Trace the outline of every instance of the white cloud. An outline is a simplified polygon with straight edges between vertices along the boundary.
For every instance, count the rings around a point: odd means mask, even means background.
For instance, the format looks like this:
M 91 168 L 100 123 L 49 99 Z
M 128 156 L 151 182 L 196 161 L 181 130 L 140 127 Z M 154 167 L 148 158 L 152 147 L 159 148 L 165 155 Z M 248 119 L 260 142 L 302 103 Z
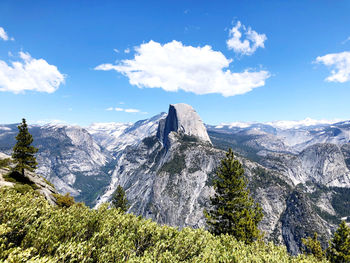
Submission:
M 4 29 L 5 28 L 0 27 L 0 39 L 4 40 L 5 41 L 12 40 L 13 42 L 14 38 L 12 37 L 10 38 Z
M 114 50 L 113 48 L 114 52 L 119 53 L 119 50 L 115 48 Z
M 218 93 L 224 96 L 232 96 L 248 92 L 255 88 L 265 85 L 265 81 L 270 75 L 268 71 L 252 71 L 247 69 L 242 72 L 231 72 L 228 68 L 232 60 L 226 58 L 221 52 L 212 50 L 210 46 L 199 47 L 185 46 L 180 42 L 174 40 L 163 45 L 159 43 L 152 41 L 143 44 L 135 48 L 136 53 L 133 60 L 124 60 L 120 63 L 115 65 L 111 64 L 103 64 L 96 67 L 95 70 L 114 70 L 123 74 L 129 78 L 130 84 L 135 85 L 140 88 L 144 87 L 149 88 L 161 88 L 167 91 L 174 91 L 183 90 L 187 92 L 192 92 L 196 94 L 203 94 Z
M 118 107 L 112 108 L 114 107 L 110 107 L 105 110 L 110 111 L 114 110 L 119 112 L 134 113 L 144 113 L 137 109 L 134 109 L 130 108 L 126 109 Z
M 331 82 L 338 82 L 343 83 L 349 81 L 350 81 L 350 52 L 340 52 L 342 53 L 338 53 L 328 54 L 324 56 L 320 56 L 316 58 L 315 63 L 321 63 L 327 66 L 331 67 L 335 68 L 331 70 L 331 75 L 326 78 L 325 80 Z
M 48 64 L 44 59 L 35 59 L 31 57 L 29 53 L 19 52 L 19 55 L 22 61 L 17 61 L 13 62 L 9 65 L 4 61 L 0 60 L 0 91 L 7 91 L 12 92 L 16 94 L 25 92 L 26 90 L 30 90 L 34 91 L 51 93 L 57 90 L 64 81 L 65 76 L 59 72 L 56 66 Z
M 124 50 L 125 51 L 123 52 L 127 54 L 130 53 L 130 49 L 128 48 Z
M 136 109 L 125 109 L 124 111 L 128 113 L 137 113 L 141 111 L 137 109 Z
M 239 20 L 236 25 L 229 31 L 229 34 L 230 38 L 226 41 L 228 49 L 232 49 L 235 53 L 238 53 L 244 55 L 252 55 L 259 47 L 264 48 L 264 43 L 267 39 L 266 35 L 264 34 L 260 34 L 248 27 L 248 31 L 244 25 L 243 26 Z M 242 36 L 242 32 L 240 31 L 243 31 L 246 38 L 247 39 L 241 40 Z
M 342 44 L 346 44 L 349 40 L 350 42 L 350 35 L 348 38 L 343 41 L 342 40 Z

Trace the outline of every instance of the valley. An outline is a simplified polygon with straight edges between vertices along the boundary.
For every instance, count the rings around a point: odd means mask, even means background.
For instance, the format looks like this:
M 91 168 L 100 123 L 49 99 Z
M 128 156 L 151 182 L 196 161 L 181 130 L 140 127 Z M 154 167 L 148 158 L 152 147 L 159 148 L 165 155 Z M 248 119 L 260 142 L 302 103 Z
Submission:
M 200 228 L 206 226 L 202 211 L 209 206 L 209 198 L 213 193 L 211 180 L 220 161 L 229 147 L 233 149 L 239 160 L 244 166 L 250 189 L 255 199 L 262 205 L 264 217 L 259 227 L 265 232 L 265 239 L 273 241 L 277 244 L 285 244 L 291 254 L 300 253 L 301 238 L 312 235 L 315 231 L 319 234 L 324 246 L 341 219 L 350 219 L 350 143 L 350 123 L 346 122 L 285 127 L 259 123 L 243 125 L 205 125 L 192 107 L 185 104 L 170 105 L 168 113 L 161 113 L 151 118 L 133 123 L 95 123 L 85 128 L 77 126 L 59 124 L 33 125 L 29 127 L 34 139 L 34 145 L 39 148 L 37 159 L 39 164 L 36 172 L 52 182 L 60 193 L 69 192 L 78 201 L 84 202 L 91 207 L 98 207 L 102 204 L 109 201 L 117 186 L 122 185 L 132 206 L 128 212 L 151 219 L 161 224 L 182 227 Z M 16 124 L 0 125 L 0 152 L 10 155 L 17 129 Z

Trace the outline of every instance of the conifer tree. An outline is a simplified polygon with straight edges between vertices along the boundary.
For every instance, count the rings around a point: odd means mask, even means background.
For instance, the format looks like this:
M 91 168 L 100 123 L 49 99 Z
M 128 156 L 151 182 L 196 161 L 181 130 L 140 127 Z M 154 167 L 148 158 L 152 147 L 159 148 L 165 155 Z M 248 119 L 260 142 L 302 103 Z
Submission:
M 122 186 L 118 185 L 117 189 L 116 190 L 113 195 L 111 203 L 114 208 L 118 208 L 122 210 L 124 212 L 126 212 L 129 208 L 128 200 L 127 200 L 125 192 Z
M 37 165 L 35 153 L 39 150 L 31 145 L 33 141 L 32 135 L 29 133 L 25 118 L 23 118 L 21 123 L 18 127 L 19 132 L 16 137 L 17 142 L 13 149 L 12 157 L 16 165 L 14 170 L 20 173 L 24 176 L 25 169 L 30 171 L 34 171 Z
M 325 253 L 322 248 L 320 241 L 318 240 L 318 236 L 316 232 L 315 232 L 313 238 L 309 237 L 306 239 L 304 239 L 303 237 L 302 242 L 305 246 L 304 254 L 311 254 L 317 259 L 321 261 L 322 261 L 323 257 L 324 259 Z
M 249 244 L 259 238 L 261 234 L 257 226 L 262 219 L 263 215 L 261 206 L 253 200 L 247 187 L 247 180 L 244 175 L 244 170 L 241 163 L 233 157 L 235 156 L 230 148 L 222 162 L 216 173 L 216 177 L 213 181 L 213 185 L 215 190 L 215 194 L 211 199 L 210 197 L 212 208 L 208 211 L 203 211 L 207 220 L 207 224 L 210 232 L 216 235 L 225 234 L 231 235 L 244 242 Z
M 346 263 L 350 262 L 350 228 L 346 224 L 343 220 L 334 234 L 333 238 L 330 240 L 328 249 L 327 250 L 327 256 L 330 261 L 334 263 Z

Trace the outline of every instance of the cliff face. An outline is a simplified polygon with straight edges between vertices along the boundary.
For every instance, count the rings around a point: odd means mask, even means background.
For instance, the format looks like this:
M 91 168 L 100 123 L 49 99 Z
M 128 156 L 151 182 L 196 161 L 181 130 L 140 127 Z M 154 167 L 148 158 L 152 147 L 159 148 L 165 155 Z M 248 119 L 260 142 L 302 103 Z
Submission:
M 327 240 L 329 240 L 331 236 L 331 226 L 319 216 L 314 211 L 311 206 L 312 202 L 308 199 L 307 195 L 300 191 L 294 190 L 289 196 L 286 202 L 286 209 L 282 215 L 281 219 L 282 227 L 282 235 L 285 243 L 289 252 L 294 255 L 301 252 L 302 242 L 302 238 L 312 237 L 315 232 L 319 234 L 323 247 L 327 247 Z
M 170 105 L 167 117 L 159 126 L 157 136 L 163 143 L 168 148 L 170 143 L 168 137 L 171 132 L 174 132 L 180 135 L 186 135 L 190 136 L 195 137 L 199 140 L 211 144 L 211 142 L 206 129 L 201 119 L 194 109 L 189 105 L 182 103 Z

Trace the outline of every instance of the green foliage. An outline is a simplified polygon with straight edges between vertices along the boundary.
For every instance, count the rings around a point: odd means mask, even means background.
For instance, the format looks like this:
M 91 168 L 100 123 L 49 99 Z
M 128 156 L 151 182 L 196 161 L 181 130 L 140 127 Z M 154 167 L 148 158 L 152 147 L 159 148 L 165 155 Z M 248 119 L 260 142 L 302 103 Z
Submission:
M 67 208 L 52 207 L 41 195 L 35 195 L 33 191 L 25 194 L 21 194 L 10 188 L 0 188 L 0 262 L 127 262 L 240 262 L 291 262 L 320 262 L 312 256 L 301 255 L 292 258 L 286 251 L 285 247 L 257 242 L 247 245 L 228 235 L 214 236 L 205 230 L 185 228 L 180 231 L 175 228 L 167 226 L 160 226 L 153 222 L 130 214 L 125 214 L 116 208 L 108 209 L 108 205 L 102 205 L 98 210 L 90 209 L 83 205 L 75 204 Z
M 124 189 L 119 184 L 118 186 L 114 193 L 112 197 L 111 203 L 113 207 L 119 209 L 124 212 L 126 212 L 129 208 L 130 207 L 128 203 Z
M 22 119 L 22 124 L 18 126 L 19 132 L 16 137 L 17 142 L 13 149 L 12 157 L 16 165 L 13 171 L 18 171 L 24 175 L 24 170 L 26 169 L 30 171 L 35 171 L 37 164 L 36 159 L 34 155 L 38 150 L 38 149 L 31 145 L 33 141 L 32 135 L 29 133 L 25 118 Z
M 346 224 L 343 220 L 334 234 L 333 238 L 330 240 L 328 249 L 327 250 L 327 256 L 330 261 L 336 263 L 346 263 L 350 262 L 350 228 Z
M 168 162 L 164 164 L 160 170 L 160 172 L 167 172 L 171 174 L 179 174 L 186 166 L 184 155 L 177 153 L 175 153 L 173 159 Z
M 25 184 L 29 184 L 29 185 L 33 184 L 33 182 L 29 180 L 26 176 L 24 176 L 20 173 L 16 171 L 11 171 L 3 176 L 6 181 L 8 181 L 16 183 Z
M 11 162 L 10 158 L 4 158 L 6 159 L 1 159 L 0 162 L 0 168 L 8 168 L 11 163 Z
M 16 171 L 12 171 L 8 173 L 3 175 L 4 180 L 15 184 L 14 187 L 15 190 L 21 193 L 25 193 L 31 190 L 35 190 L 38 189 L 38 186 L 27 178 L 27 177 Z
M 323 251 L 321 244 L 317 237 L 317 233 L 315 232 L 313 238 L 309 237 L 306 239 L 303 238 L 302 241 L 305 247 L 304 252 L 306 254 L 312 254 L 313 256 L 319 260 L 321 260 L 325 258 L 325 251 Z
M 62 208 L 66 208 L 70 207 L 75 204 L 74 198 L 68 193 L 64 194 L 66 195 L 56 194 L 52 195 L 56 198 L 56 202 L 57 206 Z
M 34 190 L 32 186 L 27 184 L 18 184 L 18 183 L 14 185 L 14 189 L 18 192 L 24 194 L 28 192 L 30 192 Z
M 215 195 L 211 199 L 212 208 L 208 212 L 204 211 L 207 222 L 210 232 L 217 235 L 224 234 L 228 234 L 234 236 L 239 240 L 249 244 L 259 238 L 261 234 L 257 226 L 262 219 L 263 215 L 261 206 L 253 200 L 247 187 L 247 180 L 244 176 L 244 170 L 240 162 L 234 158 L 234 154 L 230 148 L 226 155 L 226 158 L 222 160 L 220 165 L 216 173 L 216 177 L 213 181 L 215 191 Z

